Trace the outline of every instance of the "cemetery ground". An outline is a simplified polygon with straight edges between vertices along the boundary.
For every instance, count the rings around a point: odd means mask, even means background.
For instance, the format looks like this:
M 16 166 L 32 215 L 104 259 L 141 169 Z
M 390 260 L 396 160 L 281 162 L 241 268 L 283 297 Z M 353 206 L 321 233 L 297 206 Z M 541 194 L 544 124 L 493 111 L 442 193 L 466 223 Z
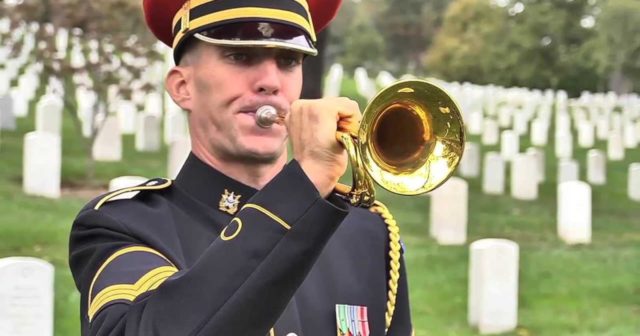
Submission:
M 556 235 L 556 161 L 553 157 L 553 138 L 546 148 L 546 181 L 541 184 L 537 201 L 517 201 L 508 195 L 490 196 L 481 193 L 481 178 L 469 179 L 469 215 L 467 245 L 459 246 L 440 246 L 428 236 L 429 196 L 408 197 L 392 195 L 378 190 L 380 198 L 390 209 L 399 223 L 406 250 L 405 254 L 409 276 L 412 313 L 417 335 L 477 335 L 467 324 L 467 308 L 469 243 L 482 238 L 507 238 L 520 244 L 519 299 L 519 328 L 512 335 L 640 335 L 640 203 L 630 201 L 626 195 L 627 168 L 630 162 L 640 162 L 640 150 L 627 150 L 624 162 L 608 162 L 606 186 L 593 186 L 593 236 L 591 245 L 566 246 Z M 85 149 L 65 112 L 63 130 L 62 199 L 54 200 L 23 195 L 21 184 L 23 136 L 35 127 L 32 109 L 29 118 L 17 119 L 18 131 L 3 131 L 0 137 L 0 257 L 17 256 L 32 256 L 45 259 L 55 265 L 55 336 L 79 335 L 79 297 L 67 266 L 68 235 L 73 218 L 90 197 L 105 191 L 109 179 L 123 175 L 166 176 L 166 152 L 152 153 L 135 153 L 133 136 L 123 136 L 123 161 L 119 163 L 96 163 L 96 179 L 90 184 L 84 181 Z M 586 150 L 575 148 L 574 156 L 581 164 L 580 176 L 584 181 Z M 521 152 L 528 147 L 528 139 L 521 137 Z M 484 147 L 482 151 L 499 151 L 498 146 Z M 599 141 L 596 147 L 604 150 L 606 144 Z

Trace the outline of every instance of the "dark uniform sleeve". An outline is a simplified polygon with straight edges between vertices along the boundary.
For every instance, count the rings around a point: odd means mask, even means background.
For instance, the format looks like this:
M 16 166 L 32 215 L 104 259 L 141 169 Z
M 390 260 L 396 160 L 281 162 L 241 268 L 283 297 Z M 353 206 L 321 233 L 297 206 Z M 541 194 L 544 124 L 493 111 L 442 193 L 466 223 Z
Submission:
M 327 241 L 348 213 L 348 207 L 338 198 L 322 199 L 297 162 L 293 161 L 243 207 L 191 268 L 179 270 L 162 254 L 130 236 L 124 224 L 99 209 L 88 208 L 82 211 L 75 221 L 70 240 L 70 266 L 78 287 L 82 294 L 83 335 L 266 335 L 312 267 Z

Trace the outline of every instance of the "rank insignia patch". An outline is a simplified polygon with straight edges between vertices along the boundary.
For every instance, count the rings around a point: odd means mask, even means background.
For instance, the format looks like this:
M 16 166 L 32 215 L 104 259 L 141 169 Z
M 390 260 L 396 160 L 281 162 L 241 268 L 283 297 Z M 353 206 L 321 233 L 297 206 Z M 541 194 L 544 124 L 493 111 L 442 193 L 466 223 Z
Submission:
M 239 198 L 240 200 L 241 195 L 235 195 L 234 192 L 230 192 L 225 189 L 224 193 L 221 197 L 219 204 L 219 210 L 226 212 L 233 215 L 237 212 L 239 203 L 240 203 Z
M 337 304 L 336 309 L 337 335 L 340 336 L 369 336 L 370 332 L 368 323 L 367 310 L 367 306 L 357 306 L 353 305 Z

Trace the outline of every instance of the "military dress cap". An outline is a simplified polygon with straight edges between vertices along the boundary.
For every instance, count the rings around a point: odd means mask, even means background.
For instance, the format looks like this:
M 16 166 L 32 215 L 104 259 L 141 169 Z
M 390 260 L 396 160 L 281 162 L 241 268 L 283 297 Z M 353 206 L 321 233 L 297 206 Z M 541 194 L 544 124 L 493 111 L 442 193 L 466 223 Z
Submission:
M 147 24 L 156 37 L 165 44 L 173 48 L 176 61 L 185 41 L 193 36 L 203 41 L 225 46 L 253 46 L 281 48 L 294 50 L 311 55 L 316 55 L 316 33 L 324 29 L 335 16 L 342 0 L 143 0 L 143 8 Z

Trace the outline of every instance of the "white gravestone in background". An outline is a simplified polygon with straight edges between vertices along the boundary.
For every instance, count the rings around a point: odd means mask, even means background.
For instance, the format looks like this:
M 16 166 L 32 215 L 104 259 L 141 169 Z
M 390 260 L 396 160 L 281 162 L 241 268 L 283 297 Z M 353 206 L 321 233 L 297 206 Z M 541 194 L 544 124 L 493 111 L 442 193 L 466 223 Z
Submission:
M 557 232 L 559 237 L 568 244 L 587 244 L 591 242 L 592 208 L 591 188 L 586 182 L 580 181 L 570 181 L 559 184 L 558 189 L 557 220 Z
M 327 75 L 323 95 L 325 97 L 336 97 L 340 96 L 342 81 L 344 73 L 343 66 L 336 63 L 331 66 Z
M 505 161 L 511 161 L 519 152 L 519 136 L 515 132 L 510 130 L 502 131 L 501 140 L 501 155 Z
M 116 116 L 112 115 L 107 117 L 97 135 L 92 148 L 92 152 L 93 158 L 97 161 L 109 162 L 120 161 L 122 158 L 122 141 L 118 121 Z
M 46 261 L 29 257 L 9 257 L 0 259 L 0 335 L 5 336 L 53 336 L 54 294 L 54 267 Z
M 483 178 L 482 185 L 483 193 L 487 194 L 498 195 L 504 194 L 505 184 L 505 164 L 501 155 L 496 152 L 487 152 L 485 155 L 483 167 Z
M 558 164 L 558 169 L 557 182 L 558 184 L 563 182 L 579 180 L 579 166 L 577 161 L 573 160 L 561 160 Z
M 606 116 L 599 116 L 596 121 L 596 136 L 598 140 L 605 140 L 608 138 L 610 127 L 609 118 Z
M 63 102 L 60 98 L 52 95 L 43 96 L 38 103 L 36 109 L 36 131 L 49 132 L 53 134 L 59 135 L 61 134 Z
M 174 140 L 169 146 L 168 155 L 167 165 L 168 173 L 169 178 L 173 179 L 176 178 L 179 172 L 191 151 L 191 142 L 189 137 L 183 137 Z
M 607 154 L 610 161 L 620 161 L 624 160 L 625 154 L 625 148 L 624 148 L 621 134 L 618 132 L 612 132 L 609 137 L 607 145 Z
M 480 147 L 478 144 L 471 142 L 467 142 L 464 149 L 464 153 L 461 160 L 459 168 L 460 175 L 463 177 L 472 178 L 478 177 L 480 173 Z
M 169 105 L 168 111 L 165 115 L 164 128 L 164 141 L 167 145 L 178 139 L 189 136 L 187 114 L 181 109 L 172 101 Z
M 375 95 L 377 91 L 374 83 L 368 76 L 367 70 L 361 67 L 355 68 L 355 73 L 354 77 L 356 84 L 356 88 L 359 94 L 368 100 L 371 100 Z
M 159 117 L 142 113 L 139 114 L 136 127 L 137 129 L 135 137 L 135 147 L 138 152 L 154 152 L 160 150 L 161 144 L 160 116 Z
M 388 72 L 384 70 L 381 70 L 376 78 L 376 82 L 380 88 L 385 88 L 391 85 L 396 82 L 397 82 L 397 79 L 392 75 Z
M 468 310 L 468 321 L 471 326 L 478 328 L 480 334 L 493 334 L 515 331 L 518 321 L 518 297 L 519 247 L 517 243 L 504 239 L 483 239 L 473 242 L 470 247 Z
M 14 113 L 13 108 L 13 99 L 11 95 L 7 94 L 8 95 L 0 95 L 0 130 L 16 130 L 16 122 Z
M 483 117 L 482 112 L 478 111 L 478 112 L 470 112 L 466 121 L 467 130 L 470 135 L 478 135 L 482 134 L 483 122 Z
M 148 181 L 147 177 L 137 176 L 121 176 L 110 180 L 108 188 L 109 192 L 140 185 Z M 112 198 L 112 200 L 123 199 L 129 199 L 139 193 L 139 191 L 133 191 L 127 192 L 116 196 Z
M 61 141 L 60 136 L 49 133 L 39 132 L 28 132 L 24 138 L 23 175 L 23 189 L 26 194 L 41 196 L 52 198 L 59 198 L 60 194 L 61 154 Z
M 640 202 L 640 161 L 635 163 L 631 163 L 629 167 L 628 174 L 628 185 L 627 187 L 628 191 L 628 195 L 631 200 Z
M 515 156 L 512 162 L 511 177 L 511 195 L 514 199 L 523 200 L 535 200 L 538 196 L 538 167 L 534 157 L 525 153 L 520 153 Z
M 538 179 L 538 183 L 541 183 L 545 181 L 546 177 L 545 154 L 543 150 L 535 147 L 531 147 L 527 149 L 526 154 L 532 157 L 536 164 L 536 168 Z
M 568 159 L 572 158 L 573 154 L 573 139 L 571 133 L 557 133 L 555 139 L 555 152 L 556 158 L 561 159 Z
M 592 149 L 587 152 L 587 182 L 593 185 L 604 185 L 606 182 L 606 159 L 604 153 L 596 149 Z
M 527 114 L 523 112 L 519 112 L 514 114 L 514 122 L 513 127 L 516 134 L 521 135 L 526 135 L 528 132 L 528 125 L 529 119 Z
M 430 193 L 431 200 L 430 215 L 430 234 L 440 245 L 461 245 L 465 243 L 466 239 L 468 204 L 468 185 L 466 181 L 457 177 L 452 177 L 442 185 L 442 186 Z
M 535 119 L 532 123 L 530 140 L 533 146 L 546 146 L 548 141 L 548 123 L 541 119 Z
M 136 132 L 137 112 L 136 105 L 129 101 L 122 100 L 118 102 L 118 108 L 116 112 L 118 118 L 121 134 L 133 134 Z
M 495 120 L 491 119 L 485 119 L 484 121 L 482 133 L 482 144 L 487 145 L 494 145 L 498 144 L 499 140 L 499 129 L 498 124 Z
M 28 99 L 18 88 L 14 88 L 9 91 L 12 97 L 13 107 L 13 113 L 15 117 L 26 117 L 28 114 Z
M 638 136 L 636 133 L 635 125 L 630 120 L 623 125 L 623 141 L 625 148 L 630 149 L 635 148 L 638 144 Z
M 590 122 L 586 121 L 581 121 L 578 125 L 578 145 L 582 148 L 590 148 L 594 146 L 595 139 L 594 132 L 594 127 Z

